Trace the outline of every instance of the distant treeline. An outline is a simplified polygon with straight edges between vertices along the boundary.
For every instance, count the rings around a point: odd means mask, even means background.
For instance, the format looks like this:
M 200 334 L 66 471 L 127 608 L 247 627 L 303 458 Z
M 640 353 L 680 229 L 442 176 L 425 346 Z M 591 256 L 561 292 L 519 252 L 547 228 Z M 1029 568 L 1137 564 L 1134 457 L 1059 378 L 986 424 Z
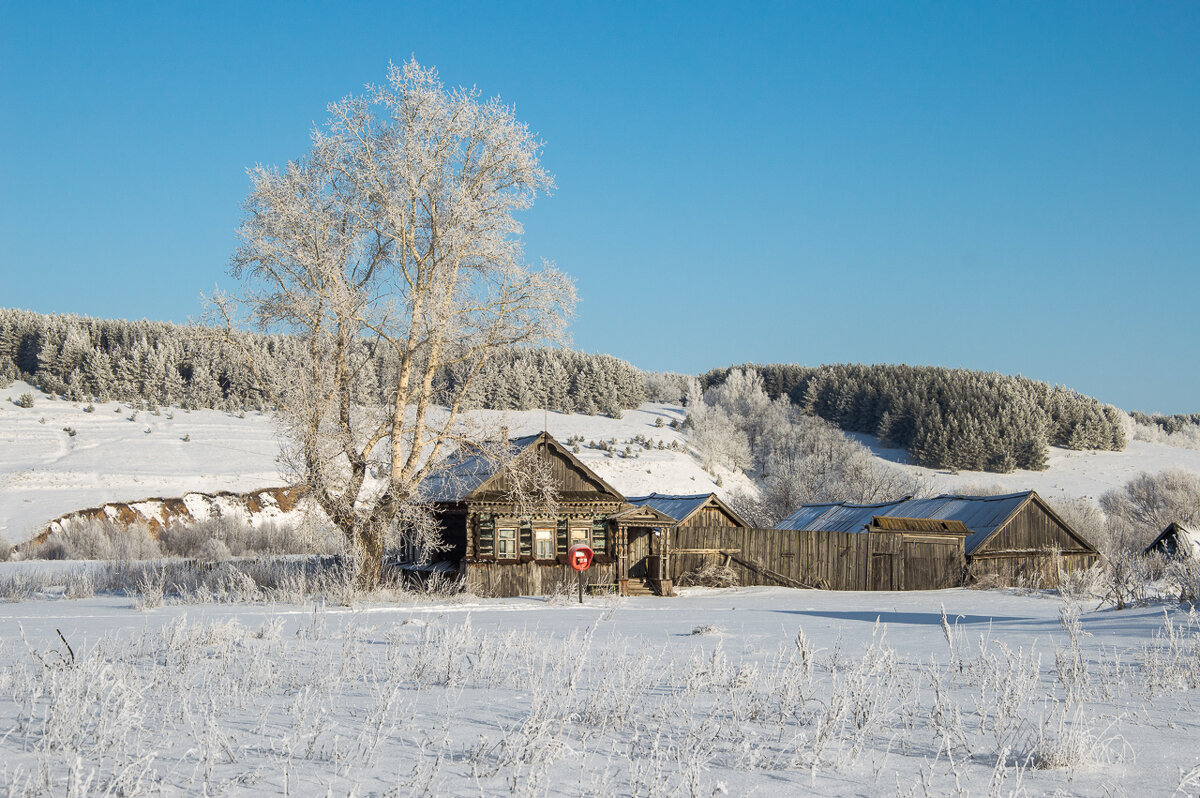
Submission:
M 1157 426 L 1168 434 L 1175 434 L 1193 427 L 1200 426 L 1200 413 L 1164 415 L 1160 414 L 1148 414 L 1133 410 L 1131 414 L 1135 422 L 1151 426 Z
M 793 365 L 746 365 L 730 368 L 755 369 L 763 376 L 765 390 L 773 397 L 787 395 L 797 408 L 832 422 L 844 430 L 875 435 L 888 446 L 906 449 L 914 462 L 932 467 L 1007 472 L 1015 468 L 1044 469 L 1050 444 L 1075 449 L 1124 450 L 1126 439 L 1124 412 L 1097 400 L 1061 387 L 1021 377 L 946 368 L 885 365 L 834 365 L 812 368 Z M 716 369 L 700 378 L 705 388 L 723 382 L 731 369 Z
M 231 410 L 264 409 L 268 401 L 239 348 L 251 352 L 257 362 L 303 363 L 308 355 L 300 340 L 286 335 L 236 333 L 237 348 L 230 346 L 222 333 L 202 326 L 145 321 L 105 320 L 69 315 L 49 315 L 0 308 L 0 380 L 25 379 L 45 390 L 75 401 L 91 399 Z M 627 362 L 609 356 L 554 349 L 515 349 L 497 355 L 474 380 L 468 395 L 473 407 L 499 409 L 547 408 L 568 412 L 619 414 L 622 409 L 637 407 L 644 399 L 643 374 Z M 362 393 L 362 401 L 381 400 L 395 368 L 382 349 L 373 351 L 364 341 L 364 352 L 369 353 Z M 449 369 L 440 376 L 440 387 L 450 389 L 460 385 L 464 375 Z

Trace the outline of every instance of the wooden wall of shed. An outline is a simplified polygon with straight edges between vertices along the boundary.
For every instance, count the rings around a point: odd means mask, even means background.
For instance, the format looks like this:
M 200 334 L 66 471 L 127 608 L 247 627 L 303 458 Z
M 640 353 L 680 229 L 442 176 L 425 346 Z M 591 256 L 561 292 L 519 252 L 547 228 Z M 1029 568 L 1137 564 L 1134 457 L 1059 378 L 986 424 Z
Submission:
M 1095 553 L 1094 549 L 1081 543 L 1065 529 L 1035 501 L 1030 501 L 996 534 L 973 552 L 972 557 L 1010 552 L 1029 552 L 1044 551 L 1056 546 L 1064 553 Z
M 555 592 L 556 588 L 572 591 L 576 589 L 576 572 L 568 566 L 556 564 L 550 565 L 530 561 L 529 563 L 465 563 L 465 587 L 468 592 L 483 597 L 508 597 L 532 595 L 544 595 Z M 595 564 L 583 573 L 585 585 L 594 585 L 616 590 L 615 569 L 614 564 Z
M 1009 586 L 1036 583 L 1046 587 L 1057 587 L 1059 571 L 1068 572 L 1088 568 L 1097 561 L 1098 555 L 1094 549 L 1075 538 L 1035 501 L 1030 501 L 1001 529 L 967 558 L 970 578 L 976 580 L 989 577 Z M 1056 548 L 1062 552 L 1061 560 L 1057 564 L 1052 561 L 1051 551 Z
M 970 581 L 994 580 L 1006 586 L 1033 585 L 1049 588 L 1057 587 L 1060 573 L 1068 573 L 1089 568 L 1097 561 L 1098 555 L 1088 552 L 1063 553 L 1060 557 L 1053 557 L 1050 552 L 1013 553 L 980 555 L 969 558 L 968 575 Z
M 705 528 L 718 527 L 740 527 L 722 508 L 715 506 L 707 506 L 697 512 L 680 526 Z

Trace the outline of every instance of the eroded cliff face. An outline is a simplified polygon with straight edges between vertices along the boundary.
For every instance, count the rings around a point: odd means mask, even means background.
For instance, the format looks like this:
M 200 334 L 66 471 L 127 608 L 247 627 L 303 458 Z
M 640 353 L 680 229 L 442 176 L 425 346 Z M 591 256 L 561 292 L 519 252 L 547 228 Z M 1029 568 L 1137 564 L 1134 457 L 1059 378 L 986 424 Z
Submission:
M 129 502 L 109 502 L 99 506 L 71 512 L 53 520 L 31 541 L 32 545 L 40 544 L 55 534 L 81 526 L 100 522 L 122 527 L 145 526 L 155 538 L 164 528 L 223 518 L 235 520 L 257 527 L 266 524 L 284 525 L 298 523 L 304 510 L 299 506 L 305 494 L 305 487 L 278 487 L 255 490 L 243 493 L 221 492 L 210 494 L 189 491 L 180 497 L 166 498 L 158 497 Z

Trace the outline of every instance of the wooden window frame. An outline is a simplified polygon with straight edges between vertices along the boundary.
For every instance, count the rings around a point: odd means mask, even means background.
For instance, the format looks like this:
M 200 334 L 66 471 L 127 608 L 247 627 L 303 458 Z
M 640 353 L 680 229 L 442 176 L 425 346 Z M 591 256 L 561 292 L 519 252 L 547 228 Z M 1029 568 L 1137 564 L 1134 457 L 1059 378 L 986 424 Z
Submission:
M 557 555 L 556 536 L 556 524 L 550 523 L 534 523 L 531 527 L 534 559 L 544 561 L 555 560 Z
M 515 523 L 505 522 L 497 522 L 495 526 L 495 551 L 497 560 L 516 561 L 518 557 L 519 526 Z M 510 548 L 505 545 L 509 544 Z

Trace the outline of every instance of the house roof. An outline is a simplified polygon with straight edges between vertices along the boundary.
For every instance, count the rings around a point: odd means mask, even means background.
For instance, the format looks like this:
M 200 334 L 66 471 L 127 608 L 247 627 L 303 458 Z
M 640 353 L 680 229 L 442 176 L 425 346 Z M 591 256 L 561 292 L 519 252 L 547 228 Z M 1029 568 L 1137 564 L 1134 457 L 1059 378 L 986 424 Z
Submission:
M 432 502 L 460 502 L 466 500 L 498 474 L 495 462 L 478 449 L 466 449 L 461 447 L 444 461 L 441 467 L 421 484 L 419 495 L 422 500 Z M 509 439 L 510 456 L 515 456 L 522 451 L 539 443 L 543 443 L 571 462 L 604 490 L 620 500 L 622 495 L 584 464 L 547 432 Z
M 677 524 L 685 521 L 705 506 L 711 503 L 718 507 L 727 513 L 734 519 L 744 526 L 748 526 L 737 514 L 720 500 L 715 493 L 688 495 L 674 495 L 653 493 L 646 496 L 627 498 L 628 502 L 636 506 L 648 506 L 674 519 Z
M 942 495 L 934 498 L 922 499 L 907 498 L 894 502 L 864 505 L 845 503 L 815 504 L 805 505 L 777 525 L 776 529 L 849 532 L 863 532 L 873 517 L 893 517 L 952 520 L 961 522 L 971 531 L 965 542 L 966 553 L 971 553 L 1008 521 L 1027 501 L 1037 494 L 1033 490 L 1017 493 L 993 496 Z

